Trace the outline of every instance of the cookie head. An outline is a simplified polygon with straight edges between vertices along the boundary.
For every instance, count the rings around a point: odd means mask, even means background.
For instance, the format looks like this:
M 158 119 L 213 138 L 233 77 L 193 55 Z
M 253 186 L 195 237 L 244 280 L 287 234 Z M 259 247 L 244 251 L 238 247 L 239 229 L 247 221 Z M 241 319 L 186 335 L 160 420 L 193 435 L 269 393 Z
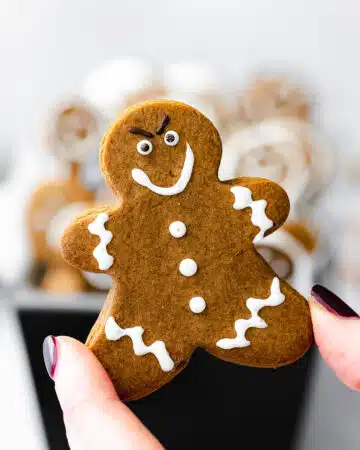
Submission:
M 151 193 L 163 196 L 177 195 L 201 184 L 206 181 L 217 180 L 217 173 L 221 156 L 221 142 L 218 132 L 210 121 L 195 109 L 185 104 L 163 100 L 148 102 L 129 108 L 109 130 L 102 143 L 101 150 L 101 160 L 102 170 L 108 183 L 124 199 L 128 196 L 133 198 L 146 193 Z

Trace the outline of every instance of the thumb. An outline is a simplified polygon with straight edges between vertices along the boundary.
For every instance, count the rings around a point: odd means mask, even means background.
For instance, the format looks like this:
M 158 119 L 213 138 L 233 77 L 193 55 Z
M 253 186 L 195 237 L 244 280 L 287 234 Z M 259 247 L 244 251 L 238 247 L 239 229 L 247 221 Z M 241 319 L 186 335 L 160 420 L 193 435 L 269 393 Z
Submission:
M 313 323 L 315 339 L 324 360 L 334 371 L 343 383 L 356 390 L 360 390 L 360 319 L 356 312 L 350 308 L 347 304 L 334 294 L 322 286 L 317 285 L 313 287 L 309 304 Z
M 104 448 L 111 450 L 121 448 L 125 450 L 162 449 L 160 444 L 130 410 L 120 401 L 112 384 L 107 374 L 97 359 L 84 345 L 72 338 L 48 336 L 44 341 L 43 348 L 45 364 L 49 373 L 55 384 L 55 389 L 63 412 L 66 431 L 71 450 L 88 450 Z

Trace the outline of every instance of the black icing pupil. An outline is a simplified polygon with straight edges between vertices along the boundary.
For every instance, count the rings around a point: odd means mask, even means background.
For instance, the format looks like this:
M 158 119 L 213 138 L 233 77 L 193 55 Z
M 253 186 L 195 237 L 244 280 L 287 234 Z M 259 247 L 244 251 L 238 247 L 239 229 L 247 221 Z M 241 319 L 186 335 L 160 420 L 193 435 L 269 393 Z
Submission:
M 142 149 L 140 150 L 144 152 L 144 153 L 148 152 L 150 148 L 149 144 L 145 143 L 142 143 L 140 147 Z
M 170 134 L 166 136 L 166 141 L 170 143 L 174 142 L 175 140 L 175 136 L 172 134 Z

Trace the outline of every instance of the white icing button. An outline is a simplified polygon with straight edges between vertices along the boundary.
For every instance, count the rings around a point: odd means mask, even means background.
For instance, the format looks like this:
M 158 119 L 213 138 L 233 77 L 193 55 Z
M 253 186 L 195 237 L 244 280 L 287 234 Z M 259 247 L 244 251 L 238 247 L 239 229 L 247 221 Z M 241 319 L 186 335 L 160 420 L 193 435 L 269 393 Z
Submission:
M 187 258 L 180 262 L 179 269 L 180 273 L 185 276 L 188 277 L 194 276 L 197 271 L 197 264 L 193 259 Z
M 185 224 L 183 222 L 179 221 L 174 221 L 176 222 L 172 222 L 169 227 L 170 234 L 175 238 L 179 238 L 183 237 L 186 233 L 187 229 Z
M 205 309 L 206 307 L 206 303 L 203 297 L 194 297 L 190 299 L 189 306 L 191 311 L 196 314 L 202 313 Z

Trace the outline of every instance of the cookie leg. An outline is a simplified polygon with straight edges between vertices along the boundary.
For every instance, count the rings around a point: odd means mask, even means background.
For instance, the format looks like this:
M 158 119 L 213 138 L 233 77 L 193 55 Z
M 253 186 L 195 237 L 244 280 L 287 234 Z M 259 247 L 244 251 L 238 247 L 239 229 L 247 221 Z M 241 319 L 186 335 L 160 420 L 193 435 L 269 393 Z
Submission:
M 186 366 L 187 361 L 176 355 L 176 359 L 171 353 L 169 344 L 159 340 L 154 341 L 150 339 L 144 329 L 140 326 L 122 328 L 113 316 L 108 316 L 105 320 L 106 312 L 99 319 L 101 324 L 95 324 L 95 328 L 90 335 L 87 344 L 100 361 L 110 377 L 120 397 L 123 401 L 138 399 L 150 394 L 168 382 Z
M 224 360 L 245 365 L 259 367 L 276 367 L 291 363 L 301 357 L 311 345 L 313 337 L 309 310 L 306 300 L 285 282 L 279 280 L 272 270 L 256 253 L 247 256 L 247 264 L 257 272 L 258 283 L 254 286 L 253 291 L 250 286 L 247 291 L 252 294 L 245 298 L 233 299 L 239 310 L 232 310 L 226 321 L 216 334 L 216 338 L 205 346 L 209 352 Z

